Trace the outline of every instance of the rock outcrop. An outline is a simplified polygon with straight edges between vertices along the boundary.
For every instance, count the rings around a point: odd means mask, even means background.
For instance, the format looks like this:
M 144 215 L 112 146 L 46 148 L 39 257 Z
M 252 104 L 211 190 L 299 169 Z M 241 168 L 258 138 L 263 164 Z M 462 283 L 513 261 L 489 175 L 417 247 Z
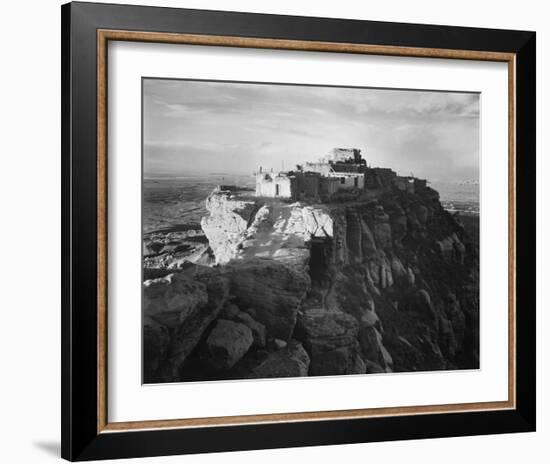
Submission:
M 173 380 L 179 378 L 179 371 L 189 355 L 195 348 L 206 330 L 217 317 L 229 295 L 229 285 L 226 279 L 210 268 L 198 266 L 179 273 L 171 274 L 163 278 L 149 280 L 144 283 L 143 296 L 144 331 L 144 377 L 146 382 L 159 382 Z
M 310 375 L 326 375 L 361 374 L 366 372 L 366 365 L 361 357 L 358 339 L 358 322 L 354 317 L 343 312 L 316 308 L 307 310 L 300 314 L 297 331 L 297 336 L 303 343 L 311 357 Z
M 273 260 L 258 258 L 234 261 L 221 269 L 221 273 L 230 283 L 231 292 L 235 297 L 236 304 L 255 319 L 264 325 L 268 337 L 278 338 L 286 341 L 290 339 L 296 322 L 297 313 L 310 285 L 310 278 L 305 269 L 295 268 L 289 265 Z
M 223 191 L 215 190 L 206 201 L 206 207 L 210 215 L 202 219 L 201 225 L 213 251 L 217 264 L 227 264 L 233 261 L 254 258 L 264 258 L 294 267 L 306 268 L 310 256 L 308 243 L 313 238 L 330 238 L 333 234 L 333 219 L 327 207 L 285 203 L 275 199 L 260 201 L 254 198 L 245 200 L 242 195 L 231 191 Z
M 252 331 L 246 325 L 228 320 L 224 319 L 218 319 L 215 326 L 210 333 L 204 344 L 202 356 L 207 366 L 215 370 L 227 370 L 234 366 L 246 353 L 252 344 L 253 340 Z
M 214 258 L 206 236 L 198 224 L 191 224 L 187 226 L 175 227 L 145 234 L 142 247 L 144 280 L 148 280 L 161 277 L 179 270 L 189 262 L 199 264 L 207 265 L 213 262 Z
M 242 238 L 246 232 L 254 215 L 258 208 L 255 201 L 251 200 L 238 199 L 231 191 L 218 191 L 206 198 L 206 207 L 210 215 L 202 218 L 201 222 L 201 226 L 215 255 L 216 264 L 225 264 L 235 257 L 238 253 Z
M 212 256 L 201 265 L 192 260 L 171 267 L 158 265 L 159 277 L 144 282 L 144 360 L 146 381 L 167 381 L 319 375 L 361 374 L 425 370 L 475 368 L 479 365 L 478 253 L 476 243 L 460 223 L 441 206 L 437 192 L 422 185 L 413 193 L 394 188 L 369 192 L 349 200 L 323 204 L 311 204 L 253 197 L 247 192 L 216 190 L 205 200 L 208 214 L 200 221 Z M 146 245 L 152 255 L 166 249 L 166 244 L 152 241 Z
M 248 373 L 248 378 L 269 378 L 292 377 L 300 377 L 307 376 L 309 371 L 310 361 L 308 354 L 300 343 L 292 340 L 287 346 L 270 353 L 256 366 Z

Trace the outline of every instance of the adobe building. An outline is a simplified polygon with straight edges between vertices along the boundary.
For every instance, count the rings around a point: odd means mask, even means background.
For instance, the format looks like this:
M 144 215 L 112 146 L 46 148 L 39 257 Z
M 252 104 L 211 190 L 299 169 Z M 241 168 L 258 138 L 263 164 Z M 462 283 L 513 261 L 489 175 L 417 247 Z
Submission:
M 256 174 L 256 196 L 289 199 L 293 201 L 316 200 L 330 201 L 331 197 L 340 191 L 359 192 L 366 190 L 388 190 L 395 189 L 411 193 L 426 187 L 426 181 L 409 176 L 398 176 L 396 172 L 388 168 L 372 168 L 367 166 L 366 160 L 362 158 L 361 150 L 354 148 L 334 148 L 327 155 L 316 162 L 307 162 L 303 165 L 298 165 L 295 170 L 275 173 L 271 172 L 264 172 L 261 167 Z
M 260 196 L 290 199 L 295 201 L 308 199 L 317 200 L 321 197 L 329 198 L 340 190 L 363 190 L 365 186 L 365 178 L 364 169 L 366 165 L 366 161 L 362 159 L 359 149 L 334 148 L 326 158 L 314 163 L 307 163 L 303 166 L 299 165 L 294 171 L 280 172 L 276 173 L 266 172 L 260 167 L 256 175 L 256 196 Z
M 298 201 L 308 199 L 315 200 L 319 200 L 320 195 L 321 175 L 314 172 L 304 172 L 299 170 L 293 171 L 274 173 L 264 173 L 261 167 L 259 171 L 256 175 L 256 196 L 290 199 L 294 201 Z
M 256 176 L 256 196 L 275 197 L 295 199 L 297 189 L 296 186 L 296 179 L 288 173 L 263 173 L 261 166 Z
M 328 155 L 328 162 L 332 164 L 345 164 L 366 165 L 366 161 L 362 158 L 360 149 L 352 148 L 333 148 Z
M 326 178 L 335 178 L 338 180 L 327 182 L 330 187 L 331 194 L 339 190 L 357 189 L 362 190 L 365 188 L 365 177 L 366 161 L 362 158 L 360 150 L 355 148 L 333 148 L 326 157 L 317 162 L 307 162 L 305 165 L 305 170 L 319 173 Z

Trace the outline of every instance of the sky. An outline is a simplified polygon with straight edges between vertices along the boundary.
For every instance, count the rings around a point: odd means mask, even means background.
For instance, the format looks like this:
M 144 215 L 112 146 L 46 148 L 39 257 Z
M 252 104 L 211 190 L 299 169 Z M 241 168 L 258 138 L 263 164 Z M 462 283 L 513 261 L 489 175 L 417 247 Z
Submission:
M 480 99 L 478 93 L 463 93 L 289 85 L 153 79 L 143 79 L 143 157 L 145 178 L 168 177 L 213 173 L 246 174 L 254 172 L 260 165 L 266 170 L 289 170 L 306 161 L 315 161 L 324 156 L 334 147 L 359 148 L 370 167 L 390 167 L 402 175 L 412 175 L 432 181 L 452 181 L 479 180 L 479 121 Z

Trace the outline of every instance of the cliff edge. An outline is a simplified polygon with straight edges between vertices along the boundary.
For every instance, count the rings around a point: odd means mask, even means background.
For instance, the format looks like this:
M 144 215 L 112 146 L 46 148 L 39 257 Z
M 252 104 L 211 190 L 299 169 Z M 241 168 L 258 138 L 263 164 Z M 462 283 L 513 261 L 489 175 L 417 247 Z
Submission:
M 161 277 L 144 281 L 144 358 L 146 382 L 372 373 L 477 368 L 479 364 L 478 252 L 476 243 L 458 220 L 441 206 L 437 192 L 426 186 L 412 193 L 395 188 L 319 204 L 258 197 L 232 189 L 215 189 L 206 200 L 208 215 L 201 220 L 201 228 L 208 241 L 211 260 L 186 261 L 161 272 Z

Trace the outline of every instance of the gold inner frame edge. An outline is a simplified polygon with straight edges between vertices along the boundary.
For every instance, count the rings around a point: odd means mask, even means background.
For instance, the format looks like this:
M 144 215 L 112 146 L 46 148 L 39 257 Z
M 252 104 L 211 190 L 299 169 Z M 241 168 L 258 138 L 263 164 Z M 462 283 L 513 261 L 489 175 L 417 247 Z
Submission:
M 97 29 L 97 36 L 97 265 L 98 269 L 97 282 L 97 333 L 98 379 L 97 392 L 97 433 L 169 428 L 184 428 L 310 421 L 354 419 L 410 415 L 451 413 L 516 409 L 516 306 L 515 293 L 516 271 L 515 211 L 516 201 L 516 117 L 516 55 L 512 53 L 362 44 L 226 36 Z M 107 363 L 107 206 L 108 145 L 107 140 L 108 129 L 107 80 L 108 73 L 107 47 L 109 41 L 122 41 L 288 50 L 412 57 L 506 62 L 508 66 L 508 203 L 509 212 L 508 231 L 508 296 L 508 401 L 376 408 L 329 411 L 319 411 L 179 419 L 120 422 L 108 422 Z

